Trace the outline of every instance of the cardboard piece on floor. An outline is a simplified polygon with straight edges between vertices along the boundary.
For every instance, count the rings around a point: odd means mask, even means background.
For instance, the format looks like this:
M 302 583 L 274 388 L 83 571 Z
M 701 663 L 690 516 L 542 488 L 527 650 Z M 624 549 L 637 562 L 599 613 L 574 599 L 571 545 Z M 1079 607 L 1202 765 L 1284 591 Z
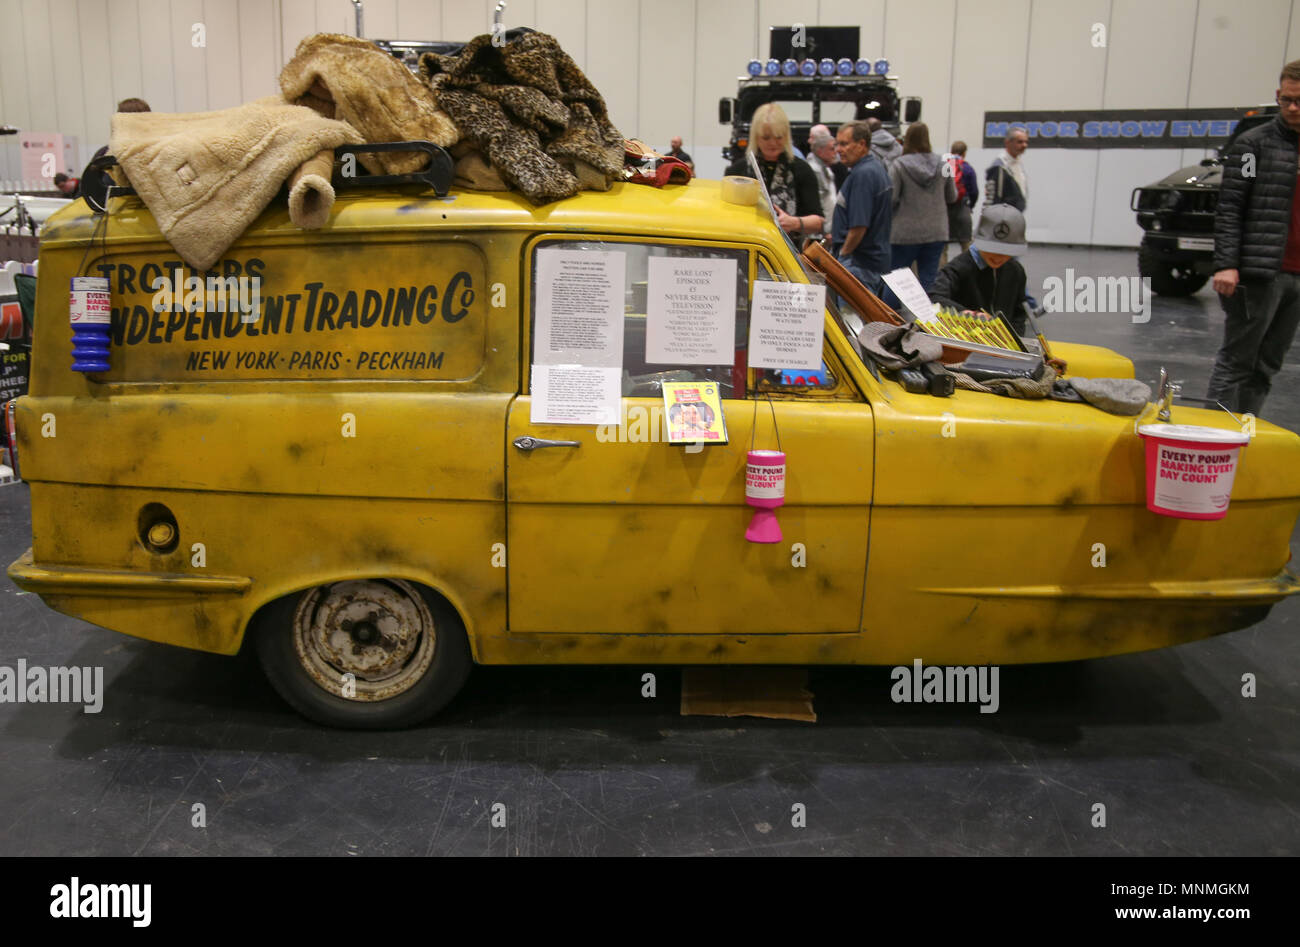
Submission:
M 817 718 L 813 706 L 813 693 L 807 689 L 808 673 L 807 669 L 756 666 L 728 666 L 724 667 L 689 667 L 683 669 L 680 713 L 684 715 L 747 716 L 815 722 Z

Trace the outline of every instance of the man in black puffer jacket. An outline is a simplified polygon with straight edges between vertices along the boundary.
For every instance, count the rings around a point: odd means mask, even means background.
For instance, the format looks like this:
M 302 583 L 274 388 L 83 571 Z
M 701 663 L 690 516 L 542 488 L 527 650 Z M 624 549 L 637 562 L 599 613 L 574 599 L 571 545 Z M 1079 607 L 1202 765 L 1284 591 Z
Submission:
M 1208 395 L 1234 411 L 1258 414 L 1295 335 L 1300 318 L 1300 202 L 1294 198 L 1300 186 L 1297 157 L 1300 146 L 1300 63 L 1299 59 L 1283 67 L 1277 97 L 1281 113 L 1270 122 L 1241 134 L 1223 158 L 1223 178 L 1215 221 L 1214 285 L 1226 313 L 1224 339 L 1211 374 Z

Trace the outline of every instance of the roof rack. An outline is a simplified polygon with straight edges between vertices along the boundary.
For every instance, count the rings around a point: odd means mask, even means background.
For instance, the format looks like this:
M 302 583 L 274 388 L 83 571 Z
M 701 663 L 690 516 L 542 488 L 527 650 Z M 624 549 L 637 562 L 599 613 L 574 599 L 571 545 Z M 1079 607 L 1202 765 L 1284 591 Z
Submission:
M 363 153 L 414 151 L 425 152 L 429 157 L 429 164 L 424 170 L 403 174 L 373 175 L 369 174 L 351 175 L 334 174 L 332 182 L 335 188 L 352 187 L 378 187 L 414 183 L 422 183 L 433 189 L 439 198 L 448 194 L 454 174 L 453 162 L 446 150 L 435 143 L 419 140 L 342 146 L 335 149 L 335 158 Z M 104 213 L 109 198 L 138 195 L 133 187 L 114 184 L 107 187 L 104 208 L 87 201 L 95 213 Z M 114 155 L 105 155 L 95 159 L 94 165 L 100 170 L 119 165 Z
M 371 43 L 394 56 L 413 72 L 417 71 L 420 57 L 426 53 L 435 53 L 441 55 L 456 55 L 466 44 L 462 42 L 386 40 L 372 38 Z
M 397 142 L 341 146 L 335 149 L 336 157 L 366 153 L 405 151 L 421 151 L 429 156 L 429 164 L 424 170 L 403 174 L 344 176 L 336 173 L 332 182 L 336 188 L 346 186 L 385 186 L 412 183 L 423 183 L 434 189 L 438 197 L 445 196 L 450 188 L 454 172 L 453 163 L 449 154 L 440 146 L 431 142 L 414 140 Z

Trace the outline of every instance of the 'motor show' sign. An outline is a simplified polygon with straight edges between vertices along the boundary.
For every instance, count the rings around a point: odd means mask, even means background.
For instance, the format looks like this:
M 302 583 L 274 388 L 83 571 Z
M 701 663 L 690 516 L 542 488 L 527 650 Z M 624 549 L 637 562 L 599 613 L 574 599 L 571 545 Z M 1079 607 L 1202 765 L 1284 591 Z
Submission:
M 983 147 L 1000 149 L 1011 128 L 1025 128 L 1032 146 L 1039 148 L 1071 148 L 1092 149 L 1115 148 L 1216 148 L 1224 143 L 1234 130 L 1244 109 L 1200 108 L 1196 109 L 1153 109 L 1062 111 L 1007 111 L 985 112 Z

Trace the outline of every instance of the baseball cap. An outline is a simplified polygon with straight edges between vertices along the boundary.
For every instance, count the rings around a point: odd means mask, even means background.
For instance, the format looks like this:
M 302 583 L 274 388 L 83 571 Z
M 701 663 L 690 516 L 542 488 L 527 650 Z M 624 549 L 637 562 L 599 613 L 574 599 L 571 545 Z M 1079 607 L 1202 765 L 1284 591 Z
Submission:
M 1017 256 L 1026 250 L 1024 217 L 1016 208 L 1008 204 L 993 204 L 985 207 L 982 211 L 973 242 L 979 250 L 995 253 Z

